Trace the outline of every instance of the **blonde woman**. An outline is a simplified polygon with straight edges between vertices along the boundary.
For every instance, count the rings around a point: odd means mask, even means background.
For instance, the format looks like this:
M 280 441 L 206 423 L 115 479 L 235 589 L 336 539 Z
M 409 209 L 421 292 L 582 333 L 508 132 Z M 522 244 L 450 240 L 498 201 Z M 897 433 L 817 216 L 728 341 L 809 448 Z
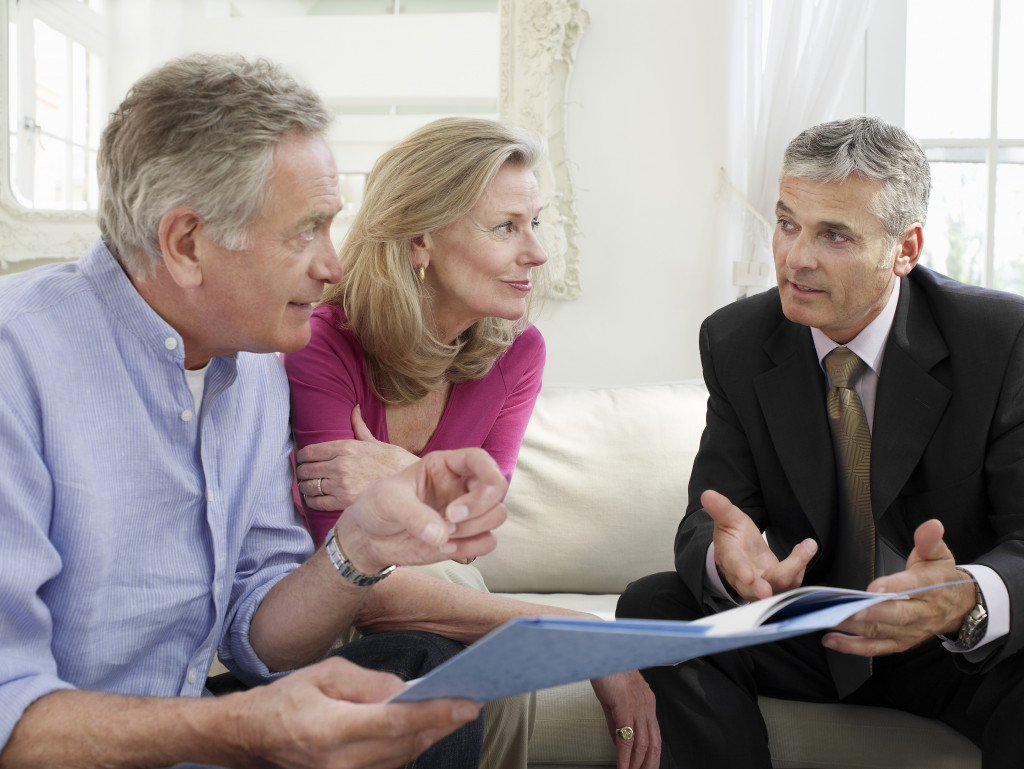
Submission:
M 540 385 L 544 361 L 544 340 L 527 319 L 535 270 L 548 259 L 537 236 L 541 207 L 534 169 L 544 150 L 533 136 L 484 119 L 450 118 L 429 123 L 383 154 L 369 176 L 363 201 L 340 252 L 344 279 L 327 291 L 313 318 L 311 344 L 284 359 L 292 388 L 294 430 L 298 451 L 296 474 L 308 527 L 318 542 L 362 489 L 434 450 L 472 446 L 485 447 L 509 480 Z M 490 595 L 474 567 L 450 563 L 435 571 L 403 569 L 372 589 L 357 623 L 365 633 L 414 628 L 470 643 L 512 617 L 569 612 Z M 620 767 L 658 767 L 660 744 L 652 694 L 638 673 L 599 678 L 593 685 L 607 713 L 610 737 L 617 742 Z M 488 704 L 483 766 L 524 767 L 532 719 L 532 696 Z M 374 606 L 386 590 L 391 614 L 379 617 Z M 630 725 L 636 737 L 626 742 L 613 730 Z M 409 611 L 403 616 L 394 614 L 394 600 L 402 600 Z

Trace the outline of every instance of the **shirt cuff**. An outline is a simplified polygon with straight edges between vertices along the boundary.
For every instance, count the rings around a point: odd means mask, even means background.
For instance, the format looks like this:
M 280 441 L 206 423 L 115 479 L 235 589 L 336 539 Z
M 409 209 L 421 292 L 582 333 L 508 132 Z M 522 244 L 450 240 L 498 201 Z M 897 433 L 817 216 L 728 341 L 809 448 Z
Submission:
M 986 631 L 976 646 L 969 650 L 957 649 L 952 641 L 943 642 L 943 646 L 950 652 L 971 655 L 981 651 L 983 647 L 1009 634 L 1009 597 L 1007 588 L 1001 577 L 991 567 L 975 564 L 958 566 L 970 574 L 977 582 L 984 598 L 988 619 Z M 979 655 L 979 661 L 986 655 Z M 968 661 L 975 661 L 968 655 Z
M 707 551 L 705 568 L 707 581 L 716 597 L 727 599 L 737 605 L 744 605 L 746 601 L 739 602 L 728 589 L 722 580 L 715 562 L 715 547 L 712 541 Z

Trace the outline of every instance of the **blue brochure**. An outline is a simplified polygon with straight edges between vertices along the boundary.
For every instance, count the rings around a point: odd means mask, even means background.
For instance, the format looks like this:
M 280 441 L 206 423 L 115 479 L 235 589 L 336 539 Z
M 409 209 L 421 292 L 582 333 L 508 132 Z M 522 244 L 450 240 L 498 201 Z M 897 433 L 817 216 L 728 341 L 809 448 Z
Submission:
M 390 701 L 415 701 L 447 697 L 463 698 L 483 702 L 545 688 L 658 665 L 674 664 L 693 658 L 834 627 L 861 610 L 881 602 L 906 599 L 910 595 L 946 585 L 938 585 L 902 593 L 882 594 L 835 588 L 803 587 L 690 622 L 630 620 L 605 621 L 599 619 L 545 616 L 513 620 L 501 626 L 426 675 L 411 682 Z

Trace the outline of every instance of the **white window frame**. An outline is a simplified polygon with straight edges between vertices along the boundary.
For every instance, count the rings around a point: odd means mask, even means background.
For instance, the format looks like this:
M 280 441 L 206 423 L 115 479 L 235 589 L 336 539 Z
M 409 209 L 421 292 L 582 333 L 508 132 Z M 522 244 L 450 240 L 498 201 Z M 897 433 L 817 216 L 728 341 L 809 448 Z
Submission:
M 0 191 L 0 272 L 25 268 L 57 258 L 75 258 L 85 250 L 98 233 L 94 211 L 72 210 L 43 210 L 26 207 L 17 197 L 11 185 L 10 120 L 10 100 L 5 90 L 4 98 L 0 102 L 0 118 L 3 122 L 5 135 L 2 152 Z M 13 21 L 18 35 L 17 48 L 19 53 L 17 114 L 19 127 L 35 125 L 35 78 L 33 57 L 23 54 L 33 48 L 34 20 L 38 18 L 56 30 L 82 44 L 87 50 L 102 56 L 106 55 L 106 41 L 101 18 L 84 4 L 47 0 L 0 0 L 0 32 L 6 41 Z M 18 130 L 19 162 L 31 174 L 33 146 L 38 131 Z M 8 54 L 0 58 L 0 82 L 7 83 L 10 77 Z
M 896 124 L 905 125 L 905 105 L 907 10 L 906 0 L 887 0 L 876 4 L 875 16 L 867 40 L 865 102 L 867 112 L 879 115 Z M 1001 151 L 1010 148 L 1024 149 L 1024 139 L 998 139 L 999 57 L 1000 37 L 999 33 L 1001 0 L 993 0 L 990 109 L 988 136 L 976 139 L 956 139 L 915 136 L 932 162 L 942 162 L 942 151 L 974 150 L 984 154 L 986 171 L 984 250 L 981 268 L 981 286 L 992 287 L 995 273 L 997 173 Z M 925 250 L 929 246 L 925 237 Z

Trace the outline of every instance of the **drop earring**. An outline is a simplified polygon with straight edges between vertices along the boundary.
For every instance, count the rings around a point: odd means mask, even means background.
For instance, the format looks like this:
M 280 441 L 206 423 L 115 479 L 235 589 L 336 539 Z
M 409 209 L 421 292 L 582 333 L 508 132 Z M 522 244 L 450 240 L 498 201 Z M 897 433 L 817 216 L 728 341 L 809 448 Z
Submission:
M 425 283 L 425 271 L 426 269 L 424 264 L 421 264 L 418 269 L 418 279 L 421 285 Z

